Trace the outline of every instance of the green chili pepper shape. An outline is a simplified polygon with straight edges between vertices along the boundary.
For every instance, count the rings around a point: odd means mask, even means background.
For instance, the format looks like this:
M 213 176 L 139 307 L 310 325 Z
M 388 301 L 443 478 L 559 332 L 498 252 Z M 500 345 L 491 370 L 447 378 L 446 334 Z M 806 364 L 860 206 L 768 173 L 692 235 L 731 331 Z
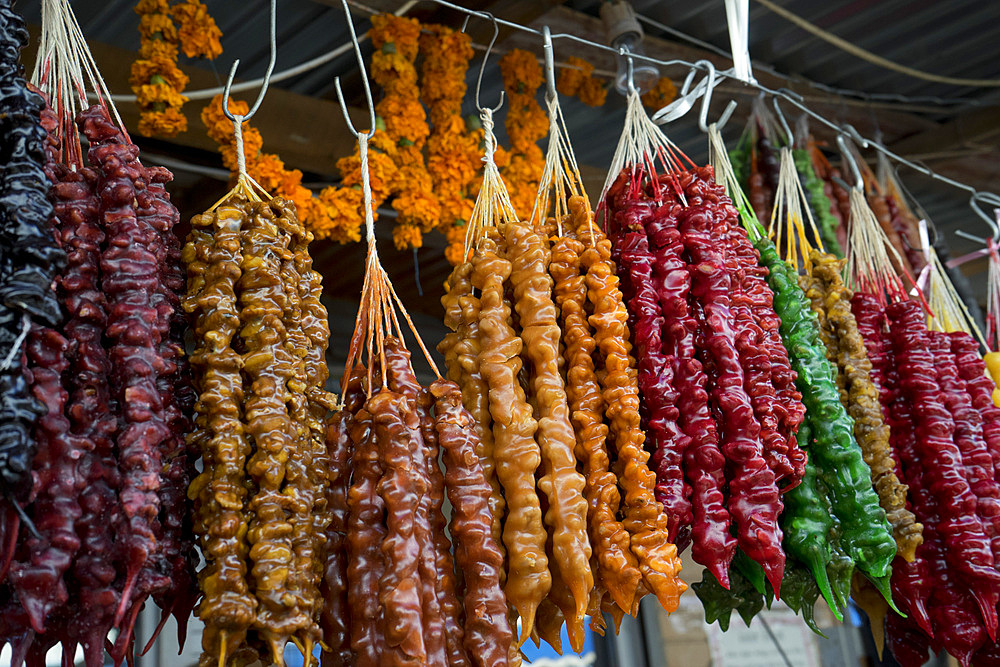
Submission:
M 831 213 L 831 203 L 824 190 L 824 182 L 815 173 L 809 153 L 804 149 L 793 149 L 793 158 L 796 169 L 800 177 L 815 222 L 826 250 L 841 259 L 844 255 L 836 236 L 837 221 Z
M 843 549 L 859 569 L 877 578 L 889 574 L 896 549 L 890 527 L 871 483 L 870 472 L 854 436 L 854 424 L 841 402 L 835 379 L 836 371 L 826 358 L 826 350 L 821 341 L 818 321 L 798 283 L 795 269 L 781 260 L 773 244 L 764 237 L 755 242 L 763 265 L 769 269 L 768 281 L 775 294 L 774 307 L 781 321 L 780 331 L 794 369 L 798 375 L 796 386 L 802 394 L 813 441 L 809 453 L 818 473 L 818 479 L 827 485 L 834 514 L 841 523 Z
M 784 509 L 781 520 L 784 537 L 783 543 L 786 553 L 806 566 L 814 577 L 817 587 L 838 620 L 842 621 L 827 574 L 827 567 L 831 559 L 831 552 L 828 540 L 832 524 L 834 520 L 825 504 L 825 499 L 817 487 L 817 470 L 810 455 L 802 480 L 798 486 L 783 495 Z M 811 437 L 809 423 L 802 423 L 798 433 L 800 445 L 809 453 Z

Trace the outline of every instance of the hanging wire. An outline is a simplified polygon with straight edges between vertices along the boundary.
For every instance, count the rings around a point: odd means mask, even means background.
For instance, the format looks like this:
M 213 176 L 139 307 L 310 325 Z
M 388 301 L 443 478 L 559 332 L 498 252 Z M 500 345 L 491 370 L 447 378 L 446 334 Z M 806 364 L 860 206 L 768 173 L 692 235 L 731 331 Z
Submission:
M 485 110 L 480 101 L 481 86 L 486 64 L 499 35 L 499 22 L 494 15 L 488 12 L 483 12 L 480 14 L 492 21 L 494 30 L 494 33 L 488 45 L 483 57 L 478 75 L 475 93 L 475 105 L 482 114 Z M 496 113 L 502 106 L 504 101 L 504 90 L 500 91 L 500 100 L 497 106 L 490 110 L 492 113 Z
M 276 41 L 276 0 L 270 0 L 270 38 L 269 43 L 270 55 L 268 67 L 261 88 L 253 105 L 246 114 L 233 114 L 229 109 L 231 88 L 240 62 L 237 58 L 233 63 L 224 89 L 222 107 L 225 116 L 234 123 L 234 135 L 238 169 L 238 177 L 241 181 L 247 179 L 246 162 L 242 129 L 242 124 L 254 116 L 263 100 L 268 88 L 271 74 L 275 65 L 277 48 Z

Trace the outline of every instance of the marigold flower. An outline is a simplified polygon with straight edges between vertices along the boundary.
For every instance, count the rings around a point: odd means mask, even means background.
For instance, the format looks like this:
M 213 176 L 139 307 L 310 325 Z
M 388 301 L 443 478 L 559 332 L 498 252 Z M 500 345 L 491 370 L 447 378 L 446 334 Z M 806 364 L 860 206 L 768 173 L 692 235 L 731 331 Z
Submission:
M 187 130 L 187 119 L 176 108 L 168 108 L 162 111 L 149 111 L 141 113 L 138 127 L 139 133 L 145 136 L 159 135 L 168 137 L 172 137 L 179 133 Z
M 653 88 L 640 97 L 645 107 L 651 110 L 658 110 L 671 102 L 675 99 L 677 92 L 676 88 L 672 81 L 667 77 L 661 77 Z

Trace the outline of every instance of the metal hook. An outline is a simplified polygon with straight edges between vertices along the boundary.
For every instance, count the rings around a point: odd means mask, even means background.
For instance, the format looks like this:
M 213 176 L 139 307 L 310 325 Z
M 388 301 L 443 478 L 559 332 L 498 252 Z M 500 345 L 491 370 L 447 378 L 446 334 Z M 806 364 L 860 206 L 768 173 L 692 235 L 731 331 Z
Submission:
M 268 88 L 271 75 L 275 66 L 276 58 L 276 0 L 271 0 L 270 5 L 270 57 L 268 66 L 257 98 L 253 105 L 245 115 L 240 116 L 239 122 L 244 122 L 249 120 L 254 116 L 262 102 Z M 233 63 L 226 83 L 224 88 L 223 111 L 227 118 L 237 123 L 237 117 L 229 111 L 230 92 L 240 60 L 236 59 Z
M 637 92 L 634 83 L 634 62 L 630 50 L 626 44 L 619 47 L 619 56 L 626 58 L 627 72 L 626 71 L 627 79 L 627 91 L 629 95 Z
M 869 148 L 869 141 L 859 133 L 853 125 L 848 124 L 844 124 L 841 129 L 845 130 L 852 140 L 859 144 L 863 148 Z
M 545 69 L 547 88 L 546 100 L 550 102 L 557 98 L 553 47 L 550 28 L 545 24 L 542 28 L 543 40 L 543 47 L 545 62 Z
M 493 24 L 494 29 L 494 33 L 484 54 L 477 80 L 475 95 L 475 101 L 477 108 L 481 113 L 486 111 L 480 101 L 480 95 L 481 85 L 485 69 L 488 58 L 498 38 L 499 32 L 499 24 L 494 15 L 488 12 L 482 12 L 489 17 Z M 501 108 L 504 100 L 504 90 L 500 91 L 500 100 L 497 106 L 491 110 L 494 114 Z
M 703 94 L 698 123 L 699 127 L 703 133 L 708 133 L 707 119 L 707 115 L 712 96 L 716 75 L 715 65 L 706 60 L 701 60 L 694 63 L 697 65 L 704 63 L 707 68 L 707 73 L 705 78 L 701 83 L 707 84 Z
M 779 96 L 776 95 L 772 97 L 772 105 L 781 128 L 785 134 L 787 143 L 791 146 L 794 142 L 794 136 L 779 104 Z
M 842 154 L 842 157 L 848 166 L 854 178 L 854 187 L 860 190 L 864 189 L 864 182 L 858 166 L 847 144 L 844 134 L 838 134 L 836 141 L 838 146 Z
M 980 193 L 976 192 L 970 197 L 969 204 L 972 209 L 979 217 L 985 221 L 992 231 L 994 241 L 1000 240 L 1000 227 L 995 219 L 991 218 L 979 205 L 979 200 L 984 198 Z M 985 198 L 988 202 L 991 198 Z
M 361 74 L 362 81 L 369 113 L 370 123 L 370 128 L 367 134 L 369 140 L 375 132 L 376 124 L 373 100 L 364 61 L 348 4 L 346 0 L 342 0 L 342 4 L 345 14 L 352 44 Z M 335 80 L 335 87 L 339 103 L 347 125 L 352 134 L 358 139 L 359 134 L 350 117 L 342 91 L 339 75 Z

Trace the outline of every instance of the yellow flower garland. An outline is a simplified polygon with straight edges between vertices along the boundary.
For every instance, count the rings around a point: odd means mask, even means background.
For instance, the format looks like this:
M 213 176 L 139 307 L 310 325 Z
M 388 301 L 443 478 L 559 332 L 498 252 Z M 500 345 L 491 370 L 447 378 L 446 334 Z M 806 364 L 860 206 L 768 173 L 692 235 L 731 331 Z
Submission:
M 134 9 L 140 18 L 141 43 L 139 57 L 131 66 L 130 83 L 141 113 L 138 129 L 143 136 L 159 135 L 170 137 L 187 130 L 187 120 L 180 110 L 187 99 L 182 93 L 188 82 L 188 77 L 177 66 L 179 47 L 189 57 L 216 58 L 221 52 L 220 31 L 201 0 L 185 0 L 171 7 L 169 0 L 140 0 Z
M 373 78 L 383 89 L 385 95 L 376 106 L 376 115 L 385 122 L 385 134 L 393 143 L 385 148 L 397 167 L 392 206 L 398 215 L 393 235 L 396 247 L 401 250 L 411 247 L 422 247 L 422 234 L 437 226 L 440 216 L 440 207 L 434 189 L 434 184 L 425 164 L 423 149 L 430 132 L 426 113 L 421 103 L 414 62 L 418 54 L 421 24 L 415 19 L 387 14 L 372 16 L 372 29 L 369 34 L 374 48 L 371 70 Z
M 593 75 L 594 66 L 581 58 L 570 56 L 566 63 L 570 66 L 561 69 L 557 81 L 557 91 L 564 96 L 577 97 L 585 104 L 592 107 L 603 106 L 606 102 L 608 90 L 603 81 Z
M 640 97 L 644 106 L 652 111 L 658 110 L 669 104 L 676 98 L 677 92 L 676 88 L 672 81 L 666 77 L 661 77 L 653 88 Z
M 465 226 L 471 215 L 474 203 L 471 193 L 471 186 L 477 179 L 482 166 L 480 144 L 482 131 L 469 131 L 461 115 L 462 101 L 466 92 L 465 76 L 469 62 L 474 54 L 470 36 L 443 26 L 427 26 L 428 30 L 420 38 L 420 48 L 423 54 L 420 76 L 423 100 L 428 106 L 433 129 L 427 143 L 427 165 L 434 188 L 439 197 L 440 215 L 437 227 L 449 242 L 445 255 L 453 265 L 463 261 Z
M 510 162 L 503 174 L 515 211 L 521 216 L 529 215 L 533 206 L 544 165 L 544 156 L 537 142 L 548 133 L 548 118 L 536 98 L 537 91 L 544 81 L 542 71 L 535 54 L 519 49 L 514 49 L 506 54 L 499 62 L 506 92 L 508 109 L 505 121 L 505 127 L 511 143 Z

